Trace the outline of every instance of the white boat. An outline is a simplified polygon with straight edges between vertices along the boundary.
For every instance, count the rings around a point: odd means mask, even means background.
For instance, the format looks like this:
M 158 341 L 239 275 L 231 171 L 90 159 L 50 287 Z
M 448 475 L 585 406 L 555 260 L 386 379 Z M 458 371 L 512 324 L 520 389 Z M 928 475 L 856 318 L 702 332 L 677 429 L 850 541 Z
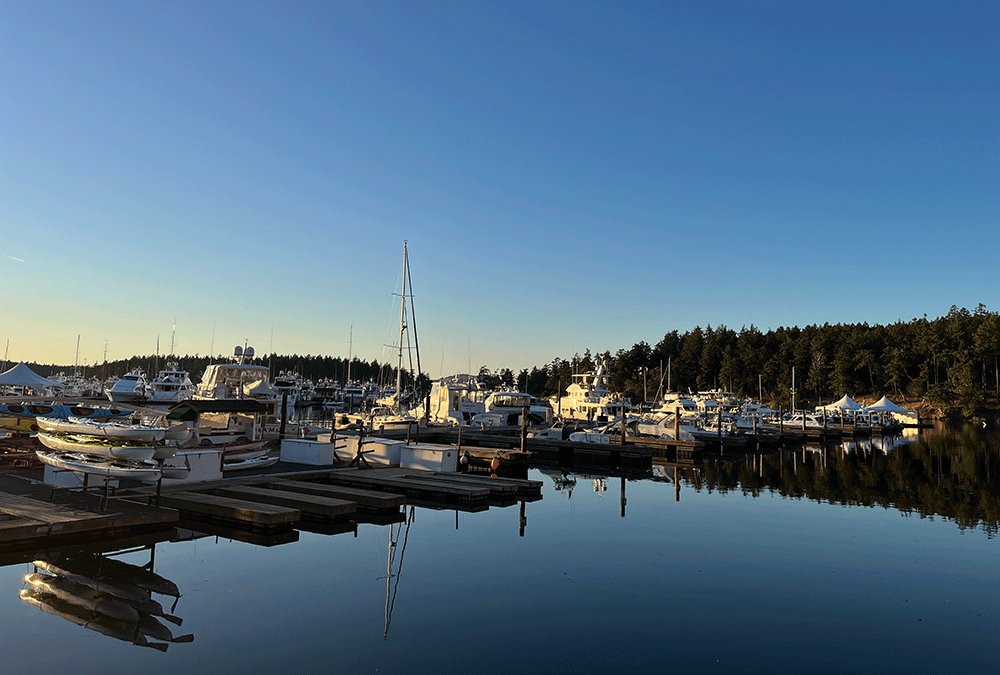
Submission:
M 628 399 L 612 393 L 607 383 L 608 367 L 605 359 L 599 357 L 596 372 L 584 374 L 573 374 L 574 382 L 567 387 L 567 394 L 556 401 L 557 413 L 568 419 L 583 419 L 594 422 L 607 422 L 621 415 L 629 405 Z
M 41 416 L 36 419 L 39 429 L 45 432 L 60 434 L 71 434 L 88 435 L 105 439 L 149 443 L 153 443 L 164 439 L 167 429 L 115 421 L 102 422 L 85 418 L 71 417 L 63 419 Z
M 280 402 L 275 392 L 269 385 L 269 370 L 267 366 L 246 363 L 246 359 L 252 359 L 254 355 L 253 347 L 244 348 L 237 346 L 234 351 L 234 362 L 208 365 L 196 390 L 193 398 L 203 400 L 240 400 L 251 399 L 260 401 L 267 406 L 266 414 L 275 415 Z
M 161 469 L 155 462 L 147 461 L 140 462 L 119 460 L 80 453 L 64 452 L 53 452 L 37 450 L 36 454 L 43 463 L 61 469 L 113 478 L 130 479 L 142 481 L 157 480 L 161 475 Z
M 418 412 L 418 417 L 426 417 L 429 422 L 448 424 L 454 426 L 467 425 L 477 415 L 485 412 L 484 392 L 480 388 L 477 380 L 469 375 L 458 375 L 436 381 L 432 385 L 429 401 L 429 410 L 422 405 Z
M 114 442 L 90 436 L 78 435 L 62 436 L 44 432 L 39 432 L 37 436 L 40 442 L 49 449 L 64 453 L 81 453 L 89 456 L 138 462 L 152 459 L 157 448 L 152 445 L 132 445 L 120 441 Z
M 181 370 L 176 362 L 168 362 L 165 369 L 159 371 L 157 377 L 149 383 L 147 389 L 148 401 L 152 403 L 174 403 L 192 398 L 196 388 L 191 380 L 187 371 Z
M 140 369 L 133 369 L 127 373 L 112 386 L 106 393 L 111 401 L 122 403 L 129 403 L 142 402 L 147 399 L 147 382 L 144 372 Z
M 229 461 L 224 461 L 222 467 L 223 472 L 230 471 L 243 470 L 259 468 L 263 468 L 271 466 L 279 461 L 279 456 L 269 456 L 265 455 L 254 458 Z
M 271 388 L 273 389 L 278 400 L 281 401 L 287 396 L 287 401 L 286 405 L 290 408 L 295 407 L 299 402 L 302 389 L 302 382 L 300 376 L 292 371 L 280 371 L 271 384 Z

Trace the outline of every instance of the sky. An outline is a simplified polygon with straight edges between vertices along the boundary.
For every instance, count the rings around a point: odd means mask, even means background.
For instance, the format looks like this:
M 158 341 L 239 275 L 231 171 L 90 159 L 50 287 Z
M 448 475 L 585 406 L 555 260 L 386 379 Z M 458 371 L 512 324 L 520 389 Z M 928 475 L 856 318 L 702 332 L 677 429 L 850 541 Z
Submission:
M 0 41 L 0 345 L 10 361 L 84 365 L 152 353 L 224 354 L 248 342 L 260 353 L 347 356 L 393 362 L 398 335 L 403 247 L 407 241 L 421 365 L 432 377 L 486 368 L 530 369 L 576 353 L 614 351 L 701 326 L 773 328 L 828 323 L 885 323 L 945 315 L 951 306 L 1000 310 L 996 277 L 1000 229 L 1000 4 L 986 1 L 496 2 L 40 2 L 5 3 Z

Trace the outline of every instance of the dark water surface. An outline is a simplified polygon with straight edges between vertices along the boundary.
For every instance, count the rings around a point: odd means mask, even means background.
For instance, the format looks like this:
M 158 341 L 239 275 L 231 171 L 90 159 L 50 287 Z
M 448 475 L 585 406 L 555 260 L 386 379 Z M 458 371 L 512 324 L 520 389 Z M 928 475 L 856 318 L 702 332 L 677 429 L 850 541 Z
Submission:
M 178 585 L 180 599 L 153 594 L 182 625 L 163 621 L 175 636 L 194 635 L 162 651 L 122 641 L 45 612 L 19 597 L 33 564 L 0 567 L 0 662 L 11 673 L 238 673 L 598 672 L 937 673 L 995 673 L 1000 665 L 1000 589 L 997 584 L 999 479 L 998 436 L 971 431 L 939 434 L 883 452 L 877 443 L 791 451 L 685 470 L 677 502 L 672 470 L 658 471 L 659 479 L 625 480 L 615 477 L 529 473 L 545 483 L 543 500 L 527 504 L 524 536 L 519 536 L 519 506 L 474 513 L 407 508 L 408 525 L 360 525 L 356 536 L 301 533 L 297 542 L 266 547 L 213 537 L 155 544 L 155 571 Z M 114 557 L 140 566 L 151 561 L 147 548 Z

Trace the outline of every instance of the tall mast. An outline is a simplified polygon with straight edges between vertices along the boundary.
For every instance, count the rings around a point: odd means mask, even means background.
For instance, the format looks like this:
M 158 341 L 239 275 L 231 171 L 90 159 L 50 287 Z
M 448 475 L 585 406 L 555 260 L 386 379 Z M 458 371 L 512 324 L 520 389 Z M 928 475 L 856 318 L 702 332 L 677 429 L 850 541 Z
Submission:
M 404 246 L 402 284 L 401 303 L 400 326 L 398 349 L 397 376 L 396 381 L 396 407 L 398 413 L 402 413 L 401 395 L 402 377 L 402 353 L 403 335 L 406 329 L 405 320 L 407 271 L 408 262 L 407 249 L 407 242 L 404 240 Z
M 171 342 L 170 347 L 170 356 L 174 356 L 174 339 L 176 327 L 176 318 L 174 318 L 172 326 Z

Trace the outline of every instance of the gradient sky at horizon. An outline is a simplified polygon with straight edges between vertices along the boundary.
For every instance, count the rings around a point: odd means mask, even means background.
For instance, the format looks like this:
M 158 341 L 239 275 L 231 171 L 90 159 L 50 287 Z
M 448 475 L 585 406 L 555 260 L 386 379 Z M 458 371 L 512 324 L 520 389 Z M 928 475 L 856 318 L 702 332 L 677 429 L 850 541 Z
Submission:
M 394 360 L 403 241 L 408 240 L 422 364 L 431 377 L 485 367 L 522 369 L 585 352 L 613 351 L 701 325 L 770 328 L 818 323 L 885 323 L 946 314 L 950 306 L 1000 308 L 995 276 L 1000 239 L 1000 5 L 988 2 L 696 2 L 659 3 L 49 2 L 8 4 L 0 28 L 0 272 L 4 294 L 0 340 L 10 359 L 72 365 L 80 335 L 80 365 L 125 357 L 168 350 L 174 319 L 178 354 L 227 354 L 247 340 L 259 353 L 316 354 Z

